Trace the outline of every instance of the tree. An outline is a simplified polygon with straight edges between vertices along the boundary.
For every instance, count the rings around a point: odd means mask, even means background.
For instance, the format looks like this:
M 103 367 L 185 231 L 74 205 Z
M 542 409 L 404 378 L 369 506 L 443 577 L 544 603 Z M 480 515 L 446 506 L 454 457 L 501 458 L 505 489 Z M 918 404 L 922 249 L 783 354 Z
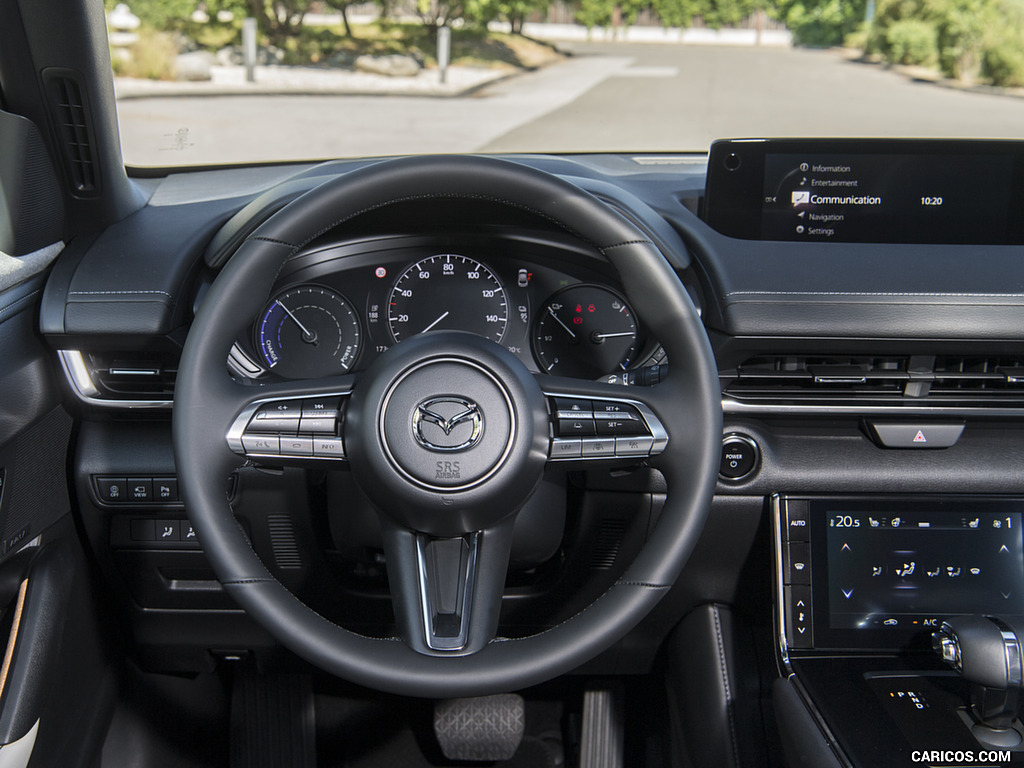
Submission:
M 257 19 L 260 28 L 273 45 L 282 46 L 285 40 L 297 34 L 301 28 L 304 16 L 314 0 L 246 0 L 246 8 L 250 16 Z
M 350 38 L 354 38 L 350 23 L 347 14 L 349 7 L 356 4 L 355 0 L 325 0 L 326 4 L 339 12 L 341 16 L 346 37 Z

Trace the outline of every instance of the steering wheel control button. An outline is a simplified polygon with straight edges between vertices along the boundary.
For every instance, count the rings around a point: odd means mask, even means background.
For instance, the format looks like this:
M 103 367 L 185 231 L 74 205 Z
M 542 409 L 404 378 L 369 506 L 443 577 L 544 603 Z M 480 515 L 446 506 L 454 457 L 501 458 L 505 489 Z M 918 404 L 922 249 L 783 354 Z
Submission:
M 341 438 L 333 437 L 318 437 L 313 439 L 313 446 L 314 456 L 329 458 L 345 458 L 343 443 Z
M 313 438 L 304 436 L 290 437 L 282 436 L 280 439 L 280 452 L 282 456 L 305 457 L 309 457 L 313 456 Z
M 928 449 L 951 447 L 957 443 L 964 429 L 965 423 L 883 423 L 873 422 L 869 425 L 879 444 L 886 448 L 905 448 Z
M 649 456 L 653 448 L 654 438 L 649 436 L 636 436 L 634 437 L 617 437 L 615 440 L 615 456 L 624 458 Z
M 550 455 L 551 459 L 559 459 L 580 458 L 582 455 L 582 439 L 559 438 L 552 441 Z
M 642 436 L 648 434 L 646 427 L 642 421 L 627 419 L 611 419 L 599 418 L 595 420 L 596 434 L 600 436 Z
M 583 458 L 611 458 L 616 456 L 616 442 L 614 438 L 592 438 L 582 440 L 582 454 Z
M 515 435 L 515 419 L 509 394 L 495 376 L 473 361 L 456 358 L 440 358 L 417 365 L 398 377 L 384 397 L 380 416 L 382 440 L 387 458 L 402 475 L 425 488 L 437 490 L 457 490 L 469 488 L 484 480 L 497 470 L 512 449 Z
M 577 418 L 573 419 L 560 419 L 557 420 L 556 431 L 558 437 L 586 437 L 593 436 L 597 434 L 593 420 Z
M 720 477 L 726 480 L 734 481 L 745 479 L 754 472 L 760 462 L 760 451 L 756 443 L 750 438 L 744 435 L 732 434 L 723 438 L 722 453 L 720 469 Z
M 301 414 L 301 404 L 297 401 L 280 401 L 265 404 L 256 411 L 246 431 L 265 433 L 288 434 L 293 435 L 298 433 Z
M 593 407 L 591 401 L 571 398 L 565 398 L 557 397 L 553 398 L 556 415 L 558 419 L 588 419 L 593 417 Z
M 245 453 L 256 455 L 279 455 L 281 452 L 280 446 L 281 438 L 278 436 L 271 436 L 243 434 L 241 438 Z

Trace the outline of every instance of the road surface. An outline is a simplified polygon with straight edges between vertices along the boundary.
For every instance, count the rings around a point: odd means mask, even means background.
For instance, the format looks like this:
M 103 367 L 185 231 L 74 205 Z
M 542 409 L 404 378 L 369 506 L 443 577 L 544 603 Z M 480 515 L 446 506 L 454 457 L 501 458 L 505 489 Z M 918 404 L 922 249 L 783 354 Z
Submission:
M 877 67 L 848 61 L 838 52 L 801 49 L 650 44 L 567 43 L 574 55 L 561 64 L 505 80 L 464 97 L 440 98 L 417 96 L 221 96 L 129 99 L 118 102 L 126 162 L 138 165 L 186 165 L 433 152 L 640 151 L 705 150 L 714 138 L 745 136 L 937 136 L 1024 137 L 1024 99 L 959 91 L 913 80 Z

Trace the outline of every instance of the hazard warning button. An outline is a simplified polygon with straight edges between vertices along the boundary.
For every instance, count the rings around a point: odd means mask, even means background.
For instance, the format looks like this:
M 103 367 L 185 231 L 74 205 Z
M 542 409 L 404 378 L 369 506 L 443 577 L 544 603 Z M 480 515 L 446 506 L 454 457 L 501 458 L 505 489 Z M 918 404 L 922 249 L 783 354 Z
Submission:
M 887 448 L 947 448 L 956 444 L 964 429 L 964 422 L 944 423 L 899 423 L 871 422 L 869 426 L 873 436 L 880 445 Z

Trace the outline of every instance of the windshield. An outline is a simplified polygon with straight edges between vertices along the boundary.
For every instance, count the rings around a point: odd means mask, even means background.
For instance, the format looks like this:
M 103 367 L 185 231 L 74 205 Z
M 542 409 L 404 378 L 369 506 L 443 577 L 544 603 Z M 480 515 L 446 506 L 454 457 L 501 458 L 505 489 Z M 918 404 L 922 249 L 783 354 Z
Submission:
M 339 0 L 136 0 L 129 5 L 106 3 L 124 159 L 132 166 L 186 166 L 441 152 L 704 152 L 715 138 L 765 136 L 1022 137 L 1024 131 L 1024 2 L 1017 0 L 728 0 L 427 0 L 355 4 Z

